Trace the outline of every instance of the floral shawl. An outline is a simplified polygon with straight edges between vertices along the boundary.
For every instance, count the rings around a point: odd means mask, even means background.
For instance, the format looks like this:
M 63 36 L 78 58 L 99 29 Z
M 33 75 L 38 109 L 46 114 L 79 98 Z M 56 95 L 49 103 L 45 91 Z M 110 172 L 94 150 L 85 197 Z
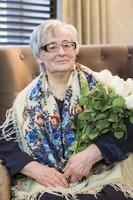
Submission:
M 58 169 L 62 169 L 64 167 L 64 163 L 67 159 L 67 150 L 68 148 L 74 140 L 75 136 L 75 132 L 70 128 L 71 122 L 75 114 L 82 110 L 79 106 L 80 90 L 82 88 L 83 82 L 86 82 L 86 86 L 90 88 L 94 86 L 95 82 L 93 76 L 84 72 L 78 67 L 72 72 L 68 82 L 65 96 L 63 106 L 62 116 L 60 116 L 58 107 L 55 99 L 51 92 L 47 82 L 47 76 L 46 72 L 42 72 L 31 84 L 20 93 L 15 101 L 12 114 L 12 118 L 15 129 L 13 132 L 15 132 L 17 141 L 21 149 L 29 154 L 36 160 L 41 163 L 51 166 L 53 166 Z M 10 135 L 10 139 L 15 137 Z M 5 134 L 5 137 L 8 137 L 8 134 Z M 15 106 L 18 104 L 20 106 Z
M 47 82 L 47 74 L 43 72 L 29 85 L 18 95 L 14 103 L 13 107 L 7 114 L 7 119 L 3 126 L 3 135 L 7 140 L 14 139 L 17 141 L 22 151 L 26 152 L 39 162 L 51 166 L 53 166 L 59 170 L 63 168 L 67 160 L 67 151 L 72 142 L 74 141 L 76 133 L 71 129 L 71 122 L 75 114 L 82 111 L 82 109 L 79 105 L 79 101 L 81 93 L 82 87 L 86 86 L 90 89 L 95 86 L 95 72 L 94 72 L 87 68 L 78 64 L 77 64 L 72 72 L 68 82 L 65 96 L 63 106 L 62 116 L 60 116 L 57 104 L 54 97 L 51 92 Z M 86 181 L 76 185 L 77 186 L 72 186 L 64 191 L 59 191 L 68 198 L 70 193 L 74 198 L 76 193 L 84 193 L 95 194 L 101 190 L 107 183 L 118 189 L 122 190 L 128 196 L 133 196 L 133 192 L 132 188 L 128 188 L 133 186 L 133 181 L 128 181 L 127 176 L 123 177 L 121 167 L 122 166 L 118 164 L 112 169 L 99 175 L 90 176 Z M 14 199 L 23 199 L 22 196 L 26 199 L 35 199 L 38 194 L 43 194 L 44 192 L 57 193 L 56 189 L 46 188 L 40 185 L 32 179 L 28 178 L 23 178 L 19 180 L 19 184 L 13 187 L 12 188 Z M 8 128 L 13 123 L 13 127 L 9 134 Z M 130 156 L 129 162 L 125 164 L 127 165 L 130 170 L 129 164 L 132 158 Z M 133 169 L 130 175 L 133 174 Z

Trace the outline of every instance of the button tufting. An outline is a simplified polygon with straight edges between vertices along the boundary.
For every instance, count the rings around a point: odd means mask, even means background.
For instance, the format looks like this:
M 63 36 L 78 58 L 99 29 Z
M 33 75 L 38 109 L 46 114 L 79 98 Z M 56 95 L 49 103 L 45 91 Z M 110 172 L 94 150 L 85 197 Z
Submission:
M 129 60 L 132 56 L 132 54 L 130 52 L 128 55 Z
M 20 54 L 20 56 L 19 56 L 21 60 L 24 60 L 24 56 L 25 58 L 24 54 Z
M 34 79 L 38 76 L 36 74 L 32 74 L 32 79 Z
M 101 60 L 105 60 L 105 56 L 103 54 L 101 57 Z

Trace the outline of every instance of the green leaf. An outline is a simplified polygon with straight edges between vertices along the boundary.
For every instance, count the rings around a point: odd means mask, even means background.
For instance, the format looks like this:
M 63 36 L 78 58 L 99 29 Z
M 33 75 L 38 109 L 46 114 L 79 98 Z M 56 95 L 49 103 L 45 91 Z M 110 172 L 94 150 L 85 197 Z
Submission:
M 99 134 L 98 131 L 97 132 L 93 132 L 93 133 L 89 135 L 89 137 L 91 140 L 95 139 L 98 135 Z
M 78 129 L 79 119 L 78 118 L 78 114 L 76 114 L 73 120 L 71 125 L 71 129 Z
M 118 115 L 123 115 L 124 111 L 126 110 L 120 107 L 112 107 L 112 111 Z
M 117 121 L 112 124 L 113 129 L 115 129 L 119 126 L 119 122 Z
M 81 139 L 81 141 L 85 142 L 88 137 L 88 134 L 82 134 Z
M 76 150 L 76 154 L 78 152 L 80 152 L 86 149 L 88 145 L 85 143 L 81 143 L 78 147 L 77 152 Z
M 79 143 L 80 138 L 82 134 L 82 131 L 78 129 L 76 132 L 75 140 L 76 139 Z
M 78 120 L 77 128 L 81 130 L 82 129 L 86 126 L 86 121 L 80 120 Z
M 103 109 L 102 107 L 101 112 L 103 112 L 110 109 L 111 107 L 111 105 L 105 105 L 107 104 L 103 105 Z
M 110 131 L 110 128 L 109 127 L 107 128 L 102 129 L 101 134 L 98 135 L 101 136 Z
M 105 113 L 99 113 L 101 114 L 97 114 L 95 118 L 95 121 L 102 119 L 107 118 L 107 114 Z
M 93 124 L 90 124 L 86 125 L 87 126 L 83 129 L 83 133 L 87 135 L 91 134 L 91 132 L 92 132 L 94 128 Z
M 78 118 L 81 120 L 88 120 L 86 119 L 90 118 L 90 112 L 86 111 L 83 112 L 78 115 Z
M 113 99 L 117 97 L 119 95 L 116 94 L 114 89 L 110 88 L 109 89 L 109 97 Z
M 124 131 L 126 130 L 126 126 L 123 121 L 124 120 L 120 121 L 119 120 L 118 127 L 117 128 Z
M 88 104 L 88 97 L 82 96 L 84 97 L 81 97 L 80 101 L 80 105 L 85 106 Z
M 82 120 L 80 120 L 78 116 L 80 116 L 78 115 L 80 114 L 76 115 L 71 124 L 71 129 L 78 130 L 79 129 L 83 129 L 86 124 L 86 121 Z
M 89 92 L 89 88 L 87 86 L 83 86 L 81 92 L 82 97 L 83 96 L 87 96 Z
M 73 121 L 71 124 L 71 129 L 76 129 L 75 123 Z
M 103 106 L 102 102 L 98 101 L 95 101 L 94 108 L 97 110 L 102 110 Z
M 118 115 L 117 114 L 112 112 L 109 116 L 108 121 L 113 122 L 119 121 L 118 120 Z
M 124 136 L 124 132 L 122 131 L 115 131 L 114 134 L 114 136 L 118 139 L 122 138 Z
M 102 91 L 96 90 L 98 91 L 94 91 L 94 95 L 92 96 L 94 96 L 96 100 L 100 100 L 104 98 L 104 93 L 100 92 Z
M 125 108 L 125 102 L 123 98 L 119 96 L 113 100 L 112 105 L 116 110 L 116 107 L 123 108 Z
M 88 120 L 89 122 L 93 122 L 96 115 L 96 112 L 90 112 L 90 118 Z
M 130 116 L 130 122 L 133 123 L 133 116 Z
M 74 152 L 77 150 L 78 145 L 78 141 L 75 140 L 71 145 L 69 148 L 69 151 Z
M 110 123 L 106 120 L 108 119 L 103 119 L 105 120 L 101 120 L 97 121 L 96 125 L 95 125 L 98 130 L 101 130 L 109 127 L 110 125 Z
M 89 100 L 86 106 L 87 111 L 94 112 L 92 104 L 91 100 L 90 102 Z

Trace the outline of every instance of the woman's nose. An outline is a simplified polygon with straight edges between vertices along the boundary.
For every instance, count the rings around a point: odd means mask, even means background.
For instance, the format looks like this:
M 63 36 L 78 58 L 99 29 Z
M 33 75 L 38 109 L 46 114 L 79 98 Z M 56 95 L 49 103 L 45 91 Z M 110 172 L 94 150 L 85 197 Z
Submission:
M 61 44 L 58 51 L 59 54 L 64 55 L 65 54 L 65 50 L 63 48 Z

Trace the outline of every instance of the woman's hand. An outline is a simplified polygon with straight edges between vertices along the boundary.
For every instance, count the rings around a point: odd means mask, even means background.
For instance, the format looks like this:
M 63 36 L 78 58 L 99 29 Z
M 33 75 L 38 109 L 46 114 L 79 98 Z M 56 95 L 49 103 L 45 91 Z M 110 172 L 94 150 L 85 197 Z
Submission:
M 55 168 L 51 168 L 47 166 L 41 164 L 35 161 L 33 161 L 31 162 L 24 167 L 21 171 L 21 173 L 34 179 L 40 184 L 47 187 L 61 187 L 65 188 L 68 187 L 68 184 L 62 173 L 58 172 Z
M 83 151 L 76 154 L 71 157 L 68 162 L 64 169 L 63 168 L 64 173 L 64 177 L 66 178 L 70 177 L 71 178 L 71 182 L 73 183 L 82 179 L 82 178 L 88 176 L 90 172 L 93 165 L 98 161 L 102 159 L 101 151 L 98 148 L 95 144 L 93 144 L 91 145 Z

